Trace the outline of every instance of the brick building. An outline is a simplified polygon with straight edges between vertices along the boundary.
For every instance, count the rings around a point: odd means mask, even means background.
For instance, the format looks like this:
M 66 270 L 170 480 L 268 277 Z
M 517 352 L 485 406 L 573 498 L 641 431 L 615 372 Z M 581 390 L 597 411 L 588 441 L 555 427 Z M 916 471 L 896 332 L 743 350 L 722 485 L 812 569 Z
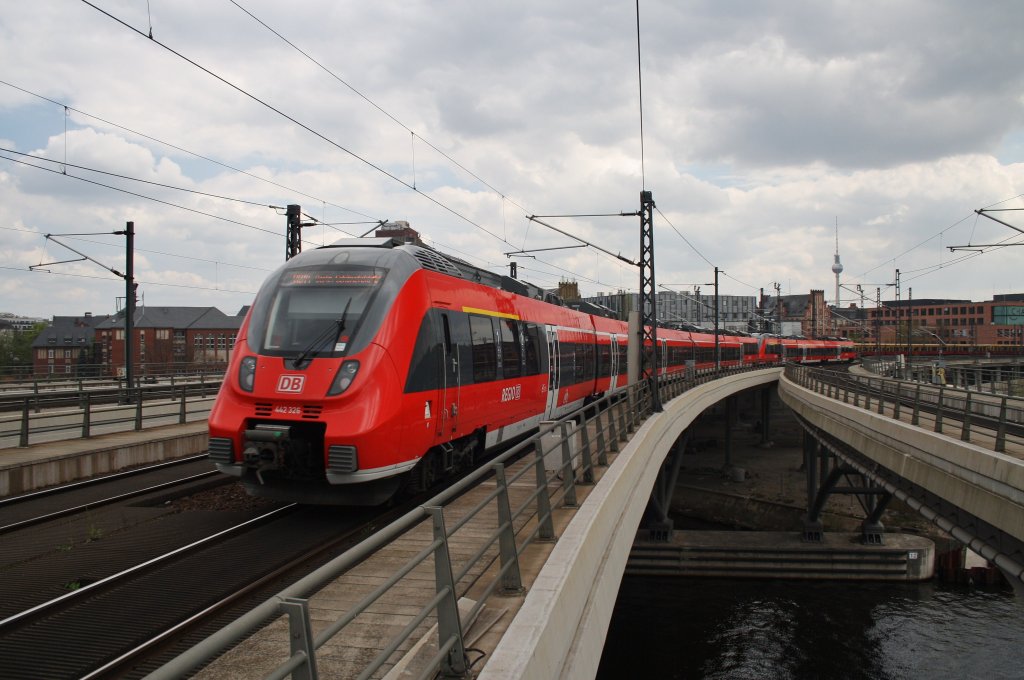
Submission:
M 835 321 L 831 310 L 826 304 L 823 290 L 812 290 L 807 294 L 776 296 L 765 296 L 762 300 L 762 309 L 761 316 L 772 321 L 778 331 L 781 325 L 781 333 L 785 335 L 801 335 L 808 338 L 829 337 L 837 334 Z
M 36 337 L 31 346 L 32 350 L 33 374 L 40 375 L 91 376 L 101 374 L 100 359 L 95 348 L 95 339 L 96 327 L 109 319 L 108 315 L 94 316 L 88 312 L 79 317 L 63 316 L 55 316 L 50 324 Z
M 249 308 L 243 308 L 236 316 L 228 316 L 215 307 L 165 307 L 141 306 L 136 309 L 133 324 L 133 365 L 137 374 L 178 372 L 206 367 L 213 368 L 226 364 L 239 328 Z M 124 311 L 98 325 L 96 329 L 96 342 L 99 359 L 110 374 L 123 375 L 125 362 Z
M 1024 293 L 993 296 L 993 300 L 981 302 L 958 299 L 930 299 L 891 301 L 884 303 L 881 307 L 866 310 L 870 338 L 877 338 L 881 344 L 898 344 L 907 342 L 907 329 L 910 325 L 913 343 L 940 344 L 1007 345 L 1024 346 Z

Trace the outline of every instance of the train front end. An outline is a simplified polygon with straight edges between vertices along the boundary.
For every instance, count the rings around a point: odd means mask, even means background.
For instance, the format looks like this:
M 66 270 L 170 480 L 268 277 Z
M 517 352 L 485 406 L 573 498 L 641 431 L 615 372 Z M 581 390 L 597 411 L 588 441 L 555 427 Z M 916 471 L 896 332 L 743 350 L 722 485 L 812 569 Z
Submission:
M 388 246 L 384 239 L 361 239 L 358 245 L 321 248 L 301 254 L 289 261 L 264 283 L 239 334 L 225 379 L 209 418 L 209 455 L 221 472 L 240 477 L 250 494 L 273 499 L 323 505 L 376 505 L 387 501 L 400 489 L 404 473 L 418 461 L 404 447 L 400 397 L 405 376 L 394 354 L 406 354 L 415 337 L 379 337 L 398 325 L 392 317 L 403 312 L 422 316 L 427 297 L 406 284 L 415 268 L 408 257 Z

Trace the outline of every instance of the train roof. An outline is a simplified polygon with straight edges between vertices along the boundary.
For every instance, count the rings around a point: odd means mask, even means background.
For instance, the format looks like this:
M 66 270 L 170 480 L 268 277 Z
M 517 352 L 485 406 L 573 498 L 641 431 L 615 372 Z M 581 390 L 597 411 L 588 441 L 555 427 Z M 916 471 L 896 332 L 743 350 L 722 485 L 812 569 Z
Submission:
M 367 237 L 342 239 L 317 249 L 342 248 L 373 248 L 390 249 L 411 255 L 421 268 L 444 274 L 526 297 L 569 308 L 591 315 L 615 318 L 615 312 L 607 307 L 579 300 L 566 301 L 556 294 L 529 282 L 483 269 L 458 258 L 446 254 L 424 245 L 409 243 L 394 237 Z

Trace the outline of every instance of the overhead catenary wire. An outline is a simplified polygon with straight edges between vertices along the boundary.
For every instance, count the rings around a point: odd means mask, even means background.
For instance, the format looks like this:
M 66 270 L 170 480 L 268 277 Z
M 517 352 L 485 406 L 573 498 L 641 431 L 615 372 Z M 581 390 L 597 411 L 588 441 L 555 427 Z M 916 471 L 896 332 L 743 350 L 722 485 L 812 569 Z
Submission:
M 0 79 L 0 84 L 61 107 L 66 111 L 70 111 L 142 138 L 229 170 L 284 190 L 290 193 L 317 201 L 338 209 L 369 219 L 373 218 L 350 208 L 334 203 L 253 173 L 231 165 L 153 136 L 133 129 L 85 111 Z
M 124 189 L 86 178 L 61 172 L 48 168 L 32 164 L 20 159 L 7 157 L 0 154 L 1 158 L 29 167 L 59 175 L 116 191 L 140 198 L 208 217 L 220 220 L 279 237 L 283 234 L 228 218 L 203 211 Z
M 418 189 L 406 181 L 353 151 L 253 94 L 158 40 L 150 38 L 151 42 L 214 78 L 246 97 L 298 126 L 346 154 L 426 199 L 438 207 L 477 229 L 505 244 L 514 247 L 503 237 L 436 198 Z M 143 37 L 148 36 L 118 17 L 97 6 L 88 0 L 80 1 L 133 32 Z M 483 184 L 503 197 L 508 198 L 489 184 L 480 179 Z M 458 165 L 458 162 L 438 150 L 442 154 Z
M 65 160 L 59 161 L 36 155 L 5 148 L 0 148 L 0 152 L 17 155 L 35 160 L 61 165 L 67 168 L 73 168 L 117 178 L 150 185 L 217 199 L 278 210 L 284 207 L 264 203 L 220 195 L 139 178 L 87 166 L 69 163 Z
M 891 263 L 894 264 L 900 258 L 919 248 L 935 239 L 940 237 L 948 231 L 960 225 L 968 220 L 974 219 L 977 224 L 978 213 L 972 212 L 946 227 L 930 237 L 895 256 L 888 258 L 878 265 L 861 273 L 857 278 L 864 278 L 869 274 Z M 981 209 L 984 210 L 989 210 L 994 207 L 1008 202 L 1017 199 L 1024 197 L 1024 193 L 995 202 Z
M 136 279 L 136 283 L 140 285 L 167 287 L 201 290 L 223 293 L 255 295 L 256 291 L 228 289 L 181 284 L 176 284 L 158 281 L 152 281 Z M 30 269 L 26 267 L 20 267 L 5 265 L 0 265 L 1 270 L 38 274 L 110 281 L 111 278 L 94 275 L 77 274 L 66 272 L 55 272 L 43 269 Z
M 248 269 L 268 272 L 273 270 L 262 267 L 257 267 L 250 265 L 245 265 L 218 260 L 214 260 L 156 250 L 135 247 L 134 252 L 154 254 L 200 262 L 237 268 Z M 114 248 L 123 248 L 119 245 L 107 243 L 79 237 L 65 237 L 72 240 Z M 41 232 L 32 230 L 13 227 L 4 227 L 0 226 L 0 230 L 14 231 L 34 236 L 45 235 Z
M 156 45 L 200 70 L 251 100 L 291 122 L 370 168 L 419 195 L 455 217 L 503 242 L 503 238 L 455 209 L 430 195 L 414 187 L 409 183 L 375 163 L 337 142 L 329 137 L 227 79 L 155 38 L 150 38 L 144 33 L 116 16 L 87 0 L 80 1 L 133 32 L 149 40 Z
M 431 148 L 435 152 L 467 174 L 524 212 L 527 210 L 507 197 L 504 193 L 451 156 L 442 151 L 428 139 L 414 130 L 381 107 L 378 103 L 360 91 L 340 76 L 329 69 L 307 52 L 270 26 L 248 9 L 244 7 L 235 0 L 230 0 L 231 4 L 237 7 L 250 16 L 255 22 L 280 39 L 293 49 L 313 63 L 317 67 L 346 87 L 359 97 L 411 135 L 413 143 L 413 188 L 416 188 L 416 149 L 415 142 L 417 138 Z

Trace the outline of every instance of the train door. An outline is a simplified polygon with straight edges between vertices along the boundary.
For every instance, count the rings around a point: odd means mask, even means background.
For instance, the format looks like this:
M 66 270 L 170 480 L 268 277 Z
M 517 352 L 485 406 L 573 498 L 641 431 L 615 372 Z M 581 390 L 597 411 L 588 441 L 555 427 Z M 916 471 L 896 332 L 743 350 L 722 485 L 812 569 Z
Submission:
M 557 334 L 557 330 L 553 327 L 546 327 L 548 354 L 548 387 L 546 411 L 546 418 L 552 419 L 558 406 L 560 362 L 559 349 L 559 342 Z
M 610 364 L 609 387 L 609 391 L 615 390 L 618 382 L 619 368 L 619 349 L 618 338 L 614 333 L 610 337 L 609 354 Z
M 668 362 L 668 342 L 664 339 L 659 340 L 661 349 L 659 358 L 660 370 L 660 374 L 667 374 Z
M 448 313 L 441 313 L 442 320 L 443 374 L 441 402 L 442 410 L 439 422 L 440 434 L 444 435 L 457 431 L 459 418 L 461 389 L 459 343 L 453 341 L 453 335 Z

